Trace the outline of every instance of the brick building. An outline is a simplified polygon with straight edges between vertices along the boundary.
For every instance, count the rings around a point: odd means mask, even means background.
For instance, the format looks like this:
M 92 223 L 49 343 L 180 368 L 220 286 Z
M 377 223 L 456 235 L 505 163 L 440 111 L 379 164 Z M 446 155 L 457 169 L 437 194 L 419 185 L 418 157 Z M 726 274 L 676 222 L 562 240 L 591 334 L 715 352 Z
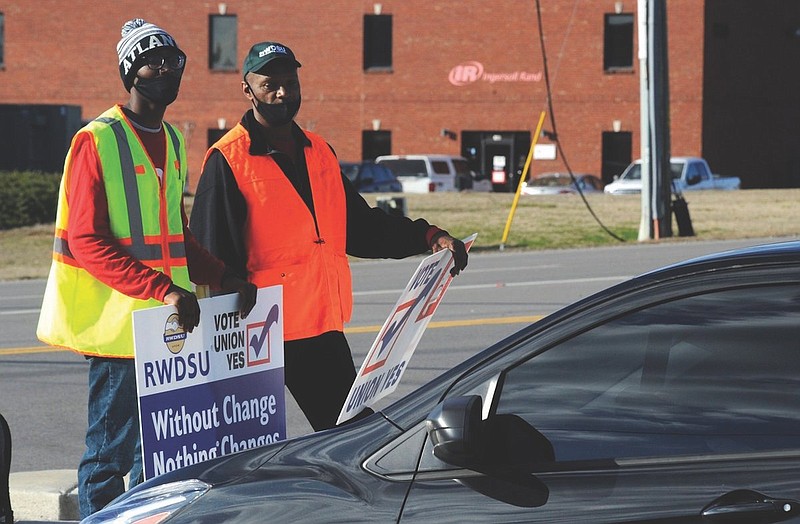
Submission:
M 41 157 L 30 144 L 60 115 L 79 113 L 87 121 L 114 103 L 128 100 L 118 74 L 115 48 L 123 22 L 140 16 L 169 30 L 189 57 L 179 98 L 169 109 L 166 118 L 185 132 L 189 152 L 190 190 L 194 187 L 206 148 L 220 133 L 234 125 L 249 106 L 240 89 L 241 62 L 251 43 L 273 39 L 291 46 L 301 63 L 303 101 L 297 123 L 326 137 L 342 160 L 373 158 L 378 154 L 429 153 L 463 154 L 483 174 L 502 164 L 512 174 L 526 155 L 541 112 L 546 110 L 545 55 L 560 150 L 545 136 L 540 138 L 532 173 L 565 169 L 564 159 L 574 171 L 597 173 L 608 181 L 639 154 L 639 77 L 636 0 L 540 0 L 545 56 L 542 51 L 535 0 L 369 0 L 299 0 L 275 3 L 235 0 L 225 2 L 189 1 L 0 0 L 0 107 L 26 107 L 25 119 L 0 110 L 1 159 L 28 149 L 28 164 Z M 798 0 L 669 0 L 667 4 L 672 154 L 704 155 L 717 173 L 741 176 L 744 187 L 800 187 L 800 19 Z M 45 143 L 63 157 L 67 140 L 56 137 Z M 33 104 L 63 106 L 43 116 Z M 543 129 L 552 132 L 551 115 L 547 113 Z

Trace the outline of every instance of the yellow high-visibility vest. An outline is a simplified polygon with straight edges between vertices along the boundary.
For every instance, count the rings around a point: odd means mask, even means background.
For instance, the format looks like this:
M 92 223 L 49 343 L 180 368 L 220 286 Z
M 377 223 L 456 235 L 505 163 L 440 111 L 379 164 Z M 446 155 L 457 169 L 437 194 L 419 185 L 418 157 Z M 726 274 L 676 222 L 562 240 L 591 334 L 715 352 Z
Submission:
M 147 265 L 168 275 L 176 285 L 191 290 L 186 259 L 181 212 L 181 202 L 187 172 L 185 146 L 181 133 L 164 121 L 167 139 L 165 174 L 161 182 L 153 165 L 138 137 L 122 112 L 120 106 L 115 106 L 84 127 L 93 137 L 100 161 L 107 198 L 111 231 L 120 244 L 133 256 Z M 53 257 L 37 329 L 37 337 L 45 343 L 70 349 L 85 355 L 130 358 L 134 356 L 132 311 L 162 305 L 159 300 L 139 300 L 118 292 L 95 278 L 76 261 L 69 248 L 68 218 L 70 211 L 66 197 L 66 190 L 71 172 L 72 147 L 66 158 L 64 173 L 60 184 Z

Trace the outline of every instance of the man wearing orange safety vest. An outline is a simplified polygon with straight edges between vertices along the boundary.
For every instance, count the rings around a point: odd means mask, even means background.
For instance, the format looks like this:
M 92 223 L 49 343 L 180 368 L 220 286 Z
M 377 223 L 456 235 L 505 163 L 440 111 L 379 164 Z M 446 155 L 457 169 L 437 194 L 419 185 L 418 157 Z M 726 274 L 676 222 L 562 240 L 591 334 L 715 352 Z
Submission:
M 283 285 L 285 350 L 284 370 L 286 384 L 315 431 L 333 427 L 356 375 L 352 354 L 342 331 L 352 311 L 351 278 L 347 255 L 371 258 L 403 258 L 430 250 L 450 249 L 455 256 L 454 275 L 468 264 L 464 243 L 422 219 L 391 216 L 380 209 L 370 207 L 341 172 L 334 152 L 321 136 L 301 129 L 293 120 L 302 103 L 297 60 L 288 46 L 275 42 L 264 42 L 254 45 L 244 59 L 242 89 L 253 108 L 207 152 L 198 186 L 190 224 L 198 240 L 239 274 L 252 280 L 258 286 Z
M 162 29 L 139 18 L 125 23 L 118 49 L 120 74 L 130 97 L 126 106 L 114 106 L 80 130 L 71 143 L 60 188 L 53 257 L 36 335 L 44 342 L 83 353 L 89 361 L 88 423 L 85 453 L 78 469 L 80 514 L 82 518 L 99 510 L 124 491 L 124 476 L 130 472 L 130 486 L 142 480 L 132 322 L 134 310 L 168 304 L 176 307 L 181 327 L 190 333 L 199 322 L 200 310 L 196 296 L 191 292 L 193 282 L 229 292 L 239 292 L 241 313 L 245 317 L 255 303 L 256 287 L 226 270 L 224 263 L 201 247 L 187 229 L 182 197 L 187 171 L 184 138 L 178 130 L 162 120 L 167 106 L 176 99 L 186 59 L 173 38 Z

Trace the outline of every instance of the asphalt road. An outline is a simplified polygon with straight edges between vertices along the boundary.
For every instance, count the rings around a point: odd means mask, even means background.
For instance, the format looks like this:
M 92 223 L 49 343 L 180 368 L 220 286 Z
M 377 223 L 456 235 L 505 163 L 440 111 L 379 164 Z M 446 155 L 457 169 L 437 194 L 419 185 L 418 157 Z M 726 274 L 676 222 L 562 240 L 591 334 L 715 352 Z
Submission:
M 653 244 L 623 244 L 618 247 L 552 251 L 472 253 L 467 270 L 455 279 L 418 346 L 398 390 L 382 403 L 388 403 L 440 374 L 445 370 L 535 320 L 577 299 L 614 284 L 624 279 L 676 261 L 713 252 L 766 242 L 762 240 L 708 241 Z M 0 282 L 0 411 L 10 423 L 13 445 L 12 472 L 75 468 L 82 454 L 86 417 L 86 362 L 80 355 L 43 346 L 34 338 L 44 281 Z M 353 320 L 347 329 L 356 367 L 360 366 L 379 329 L 422 257 L 403 260 L 358 261 L 353 264 L 355 305 Z M 287 394 L 287 431 L 290 438 L 307 433 L 311 430 L 302 414 Z

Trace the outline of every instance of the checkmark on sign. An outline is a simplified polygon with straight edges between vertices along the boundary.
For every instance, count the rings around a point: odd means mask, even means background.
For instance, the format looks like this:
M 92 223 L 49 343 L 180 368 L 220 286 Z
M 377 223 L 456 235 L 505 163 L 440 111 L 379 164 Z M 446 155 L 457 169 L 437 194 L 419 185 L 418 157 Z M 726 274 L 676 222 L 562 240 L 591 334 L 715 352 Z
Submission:
M 279 315 L 279 308 L 276 303 L 270 310 L 266 318 L 265 322 L 253 324 L 248 326 L 248 332 L 250 332 L 251 328 L 256 329 L 260 326 L 260 331 L 250 336 L 249 343 L 248 365 L 255 365 L 268 362 L 270 358 L 269 343 L 269 334 L 271 327 L 277 323 Z M 265 344 L 267 348 L 263 357 L 261 357 L 262 350 L 265 348 Z

